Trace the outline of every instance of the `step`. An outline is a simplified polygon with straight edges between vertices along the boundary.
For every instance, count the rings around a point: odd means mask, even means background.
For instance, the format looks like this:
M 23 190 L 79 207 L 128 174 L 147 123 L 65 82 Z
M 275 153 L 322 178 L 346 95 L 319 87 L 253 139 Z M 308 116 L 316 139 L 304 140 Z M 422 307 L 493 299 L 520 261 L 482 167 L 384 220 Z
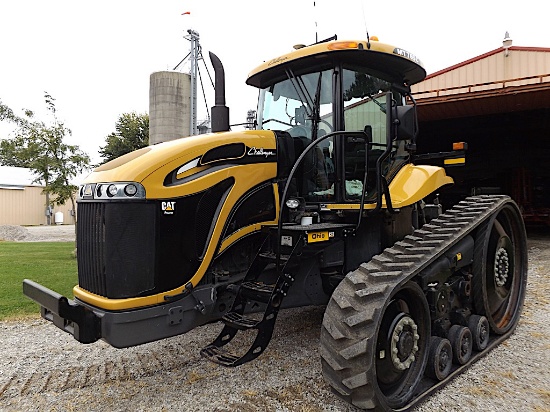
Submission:
M 296 267 L 298 263 L 295 259 L 291 259 L 291 256 L 286 254 L 281 254 L 279 262 L 280 267 L 284 267 L 288 269 Z M 269 251 L 259 253 L 259 257 L 269 264 L 275 265 L 277 262 L 276 256 L 277 256 L 275 252 Z
M 200 350 L 201 356 L 210 361 L 223 366 L 236 366 L 236 362 L 240 359 L 240 357 L 229 352 L 222 348 L 218 347 L 214 345 L 210 345 Z
M 276 259 L 276 253 L 269 251 L 265 252 L 262 252 L 258 255 L 262 258 L 272 263 L 275 263 Z M 285 263 L 290 259 L 290 256 L 285 254 L 281 254 L 280 257 L 280 262 L 284 264 Z
M 240 314 L 235 312 L 230 311 L 225 314 L 222 318 L 222 320 L 226 325 L 235 328 L 233 329 L 246 330 L 257 328 L 261 321 L 262 320 L 258 320 L 247 318 Z
M 249 300 L 261 302 L 268 303 L 271 297 L 273 291 L 275 287 L 275 285 L 258 282 L 253 282 L 247 281 L 242 283 L 240 287 L 240 294 Z

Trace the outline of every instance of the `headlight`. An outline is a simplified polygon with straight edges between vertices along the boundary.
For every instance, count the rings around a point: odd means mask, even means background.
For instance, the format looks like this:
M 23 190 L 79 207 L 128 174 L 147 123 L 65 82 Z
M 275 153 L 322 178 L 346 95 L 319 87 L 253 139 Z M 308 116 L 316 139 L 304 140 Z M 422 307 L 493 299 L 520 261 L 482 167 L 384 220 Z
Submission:
M 286 206 L 290 209 L 296 209 L 300 205 L 300 201 L 299 200 L 294 198 L 291 198 L 286 201 Z
M 107 194 L 109 197 L 113 197 L 117 195 L 118 191 L 118 189 L 116 185 L 112 184 L 108 186 L 107 190 Z
M 125 186 L 124 191 L 127 196 L 134 197 L 137 192 L 137 187 L 133 184 L 129 184 Z
M 89 183 L 81 185 L 79 193 L 81 200 L 118 200 L 145 199 L 145 188 L 140 183 L 134 182 L 124 182 L 110 183 Z

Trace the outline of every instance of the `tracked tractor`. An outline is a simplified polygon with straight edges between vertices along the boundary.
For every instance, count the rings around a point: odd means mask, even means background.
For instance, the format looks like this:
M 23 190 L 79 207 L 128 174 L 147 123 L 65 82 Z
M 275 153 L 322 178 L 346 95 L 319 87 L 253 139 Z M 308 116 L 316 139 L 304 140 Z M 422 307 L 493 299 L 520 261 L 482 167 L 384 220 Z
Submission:
M 258 115 L 252 130 L 230 132 L 229 109 L 225 106 L 223 65 L 215 55 L 211 55 L 216 74 L 216 104 L 212 110 L 212 132 L 143 148 L 98 167 L 81 185 L 78 203 L 78 282 L 71 300 L 27 279 L 23 282 L 24 293 L 40 304 L 42 316 L 84 344 L 102 339 L 115 347 L 123 348 L 182 334 L 208 322 L 220 321 L 220 335 L 200 352 L 206 359 L 232 368 L 257 358 L 267 349 L 280 309 L 326 304 L 320 337 L 322 372 L 334 393 L 359 408 L 390 411 L 409 409 L 462 371 L 510 335 L 518 323 L 526 289 L 527 261 L 525 228 L 516 203 L 507 196 L 473 196 L 448 206 L 444 189 L 454 183 L 445 168 L 465 163 L 466 147 L 462 143 L 445 153 L 416 153 L 417 126 L 416 107 L 409 87 L 426 77 L 421 63 L 413 54 L 370 38 L 364 41 L 343 41 L 332 38 L 269 60 L 251 72 L 246 83 L 259 89 Z M 249 348 L 234 347 L 235 336 L 249 335 Z

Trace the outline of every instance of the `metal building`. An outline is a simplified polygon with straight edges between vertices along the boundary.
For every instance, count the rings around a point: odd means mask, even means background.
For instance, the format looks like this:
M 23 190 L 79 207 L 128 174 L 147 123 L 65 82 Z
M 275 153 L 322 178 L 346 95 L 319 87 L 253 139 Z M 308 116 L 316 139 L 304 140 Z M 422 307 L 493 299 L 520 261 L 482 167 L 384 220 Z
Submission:
M 511 40 L 507 35 L 502 47 L 427 76 L 423 82 L 413 86 L 413 94 L 418 104 L 420 131 L 418 142 L 419 152 L 449 151 L 453 142 L 463 141 L 468 143 L 465 167 L 459 167 L 447 170 L 457 183 L 452 190 L 459 196 L 483 193 L 508 193 L 522 206 L 525 219 L 528 224 L 550 223 L 550 48 L 519 47 L 511 46 Z
M 0 166 L 0 225 L 43 225 L 47 223 L 46 208 L 46 197 L 43 191 L 43 185 L 33 182 L 34 177 L 30 169 L 4 166 Z M 70 201 L 66 205 L 55 206 L 51 212 L 51 223 L 54 224 L 54 215 L 58 212 L 63 212 L 63 224 L 73 224 Z

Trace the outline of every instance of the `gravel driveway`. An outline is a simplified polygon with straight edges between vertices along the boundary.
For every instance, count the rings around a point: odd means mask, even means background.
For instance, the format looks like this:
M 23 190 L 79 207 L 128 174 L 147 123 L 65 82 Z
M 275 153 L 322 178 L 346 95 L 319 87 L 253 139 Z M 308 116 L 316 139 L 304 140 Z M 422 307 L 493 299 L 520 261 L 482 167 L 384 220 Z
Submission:
M 102 342 L 84 345 L 38 318 L 17 322 L 0 322 L 0 411 L 66 411 L 75 410 L 98 411 L 258 411 L 353 411 L 357 410 L 333 396 L 322 378 L 319 356 L 319 335 L 324 307 L 313 307 L 281 311 L 273 339 L 266 352 L 257 360 L 237 368 L 229 369 L 217 366 L 201 358 L 198 351 L 216 336 L 220 329 L 220 323 L 204 326 L 184 335 L 128 349 L 115 349 Z M 550 411 L 550 288 L 547 272 L 550 267 L 550 235 L 529 238 L 529 279 L 524 311 L 515 334 L 417 409 L 423 411 Z
M 12 241 L 29 242 L 51 241 L 58 242 L 75 241 L 75 225 L 62 225 L 40 226 L 30 226 L 26 227 L 14 225 L 0 225 L 0 240 Z

